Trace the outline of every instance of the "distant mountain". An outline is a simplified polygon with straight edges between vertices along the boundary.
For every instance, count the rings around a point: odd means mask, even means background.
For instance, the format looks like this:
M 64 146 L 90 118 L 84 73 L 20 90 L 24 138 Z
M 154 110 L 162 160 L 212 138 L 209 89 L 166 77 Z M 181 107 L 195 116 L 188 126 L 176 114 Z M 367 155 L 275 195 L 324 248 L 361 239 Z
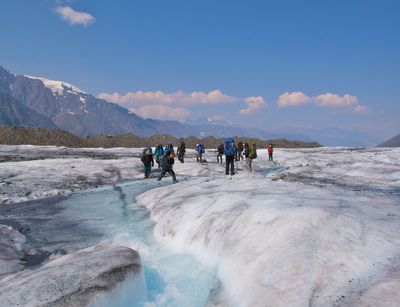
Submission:
M 174 121 L 163 121 L 151 119 L 144 119 L 117 104 L 111 103 L 84 92 L 71 84 L 64 82 L 29 76 L 18 76 L 13 74 L 0 66 L 0 91 L 11 96 L 27 107 L 45 116 L 61 129 L 80 136 L 99 135 L 116 135 L 128 133 L 133 133 L 141 137 L 159 134 L 170 134 L 178 137 L 212 135 L 220 136 L 225 135 L 241 134 L 239 129 L 231 131 L 225 127 L 212 124 L 199 126 L 193 126 Z
M 61 129 L 82 136 L 97 135 L 101 134 L 108 135 L 114 135 L 132 133 L 142 137 L 158 134 L 169 134 L 179 137 L 185 137 L 191 135 L 202 137 L 210 135 L 220 137 L 233 135 L 257 137 L 263 137 L 263 132 L 242 128 L 234 127 L 228 122 L 221 119 L 215 119 L 207 118 L 196 124 L 189 125 L 174 121 L 163 121 L 151 119 L 144 119 L 116 104 L 95 97 L 82 91 L 69 83 L 28 76 L 16 76 L 0 66 L 0 91 L 8 94 L 26 106 L 45 116 Z
M 377 146 L 378 147 L 400 147 L 400 133 L 392 138 L 384 142 Z
M 60 129 L 81 136 L 102 135 L 117 135 L 131 133 L 143 137 L 159 134 L 168 134 L 180 137 L 194 136 L 199 137 L 213 136 L 217 137 L 236 136 L 250 137 L 262 139 L 274 139 L 281 138 L 304 141 L 315 141 L 326 146 L 373 146 L 382 141 L 365 134 L 347 131 L 335 128 L 330 128 L 318 130 L 312 129 L 290 128 L 280 129 L 276 131 L 266 131 L 262 129 L 240 127 L 222 118 L 212 117 L 205 117 L 184 123 L 176 121 L 165 121 L 150 119 L 144 119 L 118 105 L 95 97 L 66 82 L 28 76 L 18 76 L 8 71 L 0 66 L 0 92 L 12 97 L 22 105 L 28 108 L 25 113 L 31 110 L 32 114 L 39 114 L 45 116 L 48 120 L 45 125 L 43 117 L 39 126 L 51 128 L 50 121 Z M 7 122 L 3 118 L 3 123 L 14 123 L 21 126 L 29 124 L 21 124 L 21 118 L 13 118 L 9 114 Z M 37 125 L 33 122 L 28 125 Z
M 27 107 L 18 101 L 7 94 L 0 92 L 0 124 L 13 126 L 28 127 L 40 127 L 50 129 L 57 129 L 57 126 L 49 119 L 45 116 Z

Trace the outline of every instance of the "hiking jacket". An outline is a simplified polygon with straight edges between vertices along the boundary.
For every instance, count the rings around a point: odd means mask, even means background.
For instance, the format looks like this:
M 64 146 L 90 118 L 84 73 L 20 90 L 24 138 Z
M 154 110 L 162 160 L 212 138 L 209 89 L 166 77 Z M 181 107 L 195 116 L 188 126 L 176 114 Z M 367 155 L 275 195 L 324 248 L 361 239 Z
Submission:
M 144 165 L 148 166 L 150 165 L 154 166 L 154 163 L 153 154 L 142 154 L 141 158 L 141 162 L 142 161 Z
M 185 153 L 185 147 L 181 145 L 182 146 L 178 147 L 177 152 L 177 154 L 179 157 L 183 157 Z
M 173 158 L 169 156 L 164 156 L 162 159 L 163 170 L 171 170 L 174 163 L 174 158 Z
M 164 154 L 164 150 L 162 146 L 158 146 L 155 150 L 155 154 L 156 158 L 160 157 Z
M 273 148 L 274 147 L 270 146 L 268 148 L 268 153 L 273 153 Z

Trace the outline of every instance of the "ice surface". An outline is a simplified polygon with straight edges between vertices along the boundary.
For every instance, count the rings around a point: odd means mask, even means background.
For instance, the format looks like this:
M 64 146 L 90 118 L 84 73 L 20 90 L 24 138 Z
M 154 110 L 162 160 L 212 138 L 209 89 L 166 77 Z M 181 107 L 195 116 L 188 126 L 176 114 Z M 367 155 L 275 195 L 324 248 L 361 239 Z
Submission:
M 8 226 L 0 224 L 0 279 L 6 274 L 15 272 L 20 270 L 20 265 L 19 260 L 22 256 L 22 245 L 24 241 L 24 236 L 17 231 Z
M 119 185 L 120 191 L 107 187 L 76 194 L 64 201 L 63 219 L 75 220 L 79 217 L 80 225 L 100 236 L 90 236 L 89 240 L 109 239 L 139 251 L 143 258 L 144 272 L 150 306 L 203 306 L 205 302 L 220 306 L 365 306 L 391 306 L 400 300 L 399 286 L 400 241 L 400 149 L 386 149 L 318 148 L 320 149 L 276 149 L 274 153 L 275 163 L 268 162 L 266 151 L 260 149 L 251 174 L 243 162 L 237 163 L 238 173 L 234 176 L 225 176 L 223 166 L 215 163 L 215 152 L 206 152 L 207 164 L 194 163 L 193 152 L 189 151 L 185 164 L 176 163 L 174 167 L 180 184 L 165 186 L 172 179 L 164 178 L 161 186 L 137 196 L 138 204 L 131 199 L 148 189 L 132 191 L 129 186 Z M 79 157 L 0 163 L 0 175 L 11 184 L 1 186 L 6 189 L 6 197 L 16 201 L 25 197 L 13 194 L 9 187 L 15 185 L 15 191 L 25 191 L 20 188 L 33 182 L 42 185 L 32 191 L 40 197 L 52 189 L 59 191 L 64 188 L 53 187 L 68 178 L 75 185 L 74 177 L 84 175 L 93 183 L 99 171 L 107 183 L 121 179 L 138 178 L 142 176 L 142 166 L 138 158 L 139 149 L 99 149 L 95 154 L 114 153 L 121 157 L 117 160 L 104 160 Z M 121 301 L 122 307 L 130 284 L 115 294 Z M 145 207 L 149 210 L 154 224 L 149 221 Z M 59 149 L 47 148 L 49 156 Z M 114 176 L 108 175 L 107 166 L 112 168 Z M 191 300 L 193 293 L 199 293 L 199 297 Z M 19 174 L 25 169 L 28 174 Z M 151 180 L 144 185 L 155 183 Z M 187 255 L 192 254 L 198 261 Z
M 355 150 L 340 148 L 310 150 L 276 150 L 275 155 L 279 161 L 277 165 L 266 162 L 265 152 L 260 151 L 253 173 L 241 172 L 232 178 L 210 173 L 208 177 L 156 191 L 151 191 L 139 196 L 138 201 L 149 208 L 156 223 L 155 234 L 159 240 L 174 247 L 176 251 L 193 253 L 202 262 L 215 265 L 222 283 L 226 306 L 295 306 L 314 305 L 318 306 L 352 304 L 360 301 L 359 292 L 371 288 L 375 297 L 384 297 L 386 284 L 378 281 L 380 277 L 399 265 L 400 245 L 400 229 L 399 150 Z M 391 301 L 400 301 L 400 296 L 393 291 Z
M 142 164 L 139 158 L 139 149 L 69 149 L 64 147 L 46 146 L 32 146 L 28 145 L 14 146 L 0 145 L 0 153 L 6 161 L 7 157 L 12 161 L 0 163 L 0 204 L 18 202 L 42 198 L 56 195 L 60 193 L 66 193 L 76 190 L 110 184 L 117 181 L 138 178 L 142 177 Z
M 57 258 L 53 260 L 33 271 L 28 270 L 8 276 L 0 280 L 0 306 L 85 306 L 96 295 L 114 288 L 120 282 L 124 280 L 131 274 L 140 272 L 140 258 L 136 252 L 128 248 L 120 246 L 114 246 L 107 242 L 106 242 L 63 256 Z

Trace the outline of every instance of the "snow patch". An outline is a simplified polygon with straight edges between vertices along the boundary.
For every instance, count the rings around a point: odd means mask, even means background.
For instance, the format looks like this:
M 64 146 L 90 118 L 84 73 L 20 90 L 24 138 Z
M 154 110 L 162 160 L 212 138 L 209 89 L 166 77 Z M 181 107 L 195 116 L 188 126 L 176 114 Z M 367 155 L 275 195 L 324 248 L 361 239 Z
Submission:
M 78 88 L 68 83 L 62 81 L 50 80 L 45 78 L 29 76 L 27 75 L 23 75 L 26 77 L 32 79 L 40 80 L 44 85 L 44 86 L 48 88 L 52 91 L 54 95 L 62 95 L 65 89 L 66 91 L 76 93 L 85 94 L 85 92 L 84 92 Z

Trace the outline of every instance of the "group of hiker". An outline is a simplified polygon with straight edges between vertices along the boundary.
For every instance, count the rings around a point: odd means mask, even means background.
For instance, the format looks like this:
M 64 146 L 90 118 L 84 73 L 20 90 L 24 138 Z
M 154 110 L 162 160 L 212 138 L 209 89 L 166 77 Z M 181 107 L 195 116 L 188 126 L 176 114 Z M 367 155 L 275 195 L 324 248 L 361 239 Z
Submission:
M 164 148 L 162 144 L 156 145 L 154 155 L 151 147 L 145 147 L 141 156 L 141 160 L 144 165 L 144 175 L 146 179 L 150 177 L 152 167 L 154 167 L 154 158 L 161 172 L 158 178 L 159 182 L 168 172 L 171 176 L 175 184 L 177 182 L 176 175 L 173 169 L 174 159 L 176 156 L 181 163 L 184 163 L 186 148 L 185 142 L 181 141 L 177 149 L 177 154 L 175 154 L 173 145 L 169 142 Z M 251 142 L 243 144 L 240 140 L 236 146 L 233 138 L 225 138 L 224 143 L 219 145 L 217 149 L 217 163 L 222 163 L 222 159 L 225 154 L 225 161 L 226 159 L 225 175 L 235 175 L 234 161 L 246 160 L 250 171 L 252 170 L 252 161 L 257 158 L 257 149 L 256 142 Z M 201 163 L 206 162 L 204 158 L 205 149 L 204 144 L 196 144 L 195 151 L 196 161 Z M 273 147 L 270 143 L 267 148 L 269 157 L 269 161 L 273 161 Z
M 174 148 L 172 144 L 168 143 L 164 148 L 162 144 L 156 145 L 154 155 L 151 147 L 145 147 L 141 156 L 141 160 L 144 165 L 144 174 L 145 178 L 150 178 L 151 169 L 154 165 L 154 157 L 158 167 L 162 169 L 160 175 L 158 178 L 159 182 L 168 172 L 170 174 L 175 184 L 177 182 L 175 173 L 173 169 L 175 154 Z M 177 150 L 178 158 L 182 164 L 184 162 L 184 158 L 186 150 L 185 142 L 184 144 L 183 140 Z

